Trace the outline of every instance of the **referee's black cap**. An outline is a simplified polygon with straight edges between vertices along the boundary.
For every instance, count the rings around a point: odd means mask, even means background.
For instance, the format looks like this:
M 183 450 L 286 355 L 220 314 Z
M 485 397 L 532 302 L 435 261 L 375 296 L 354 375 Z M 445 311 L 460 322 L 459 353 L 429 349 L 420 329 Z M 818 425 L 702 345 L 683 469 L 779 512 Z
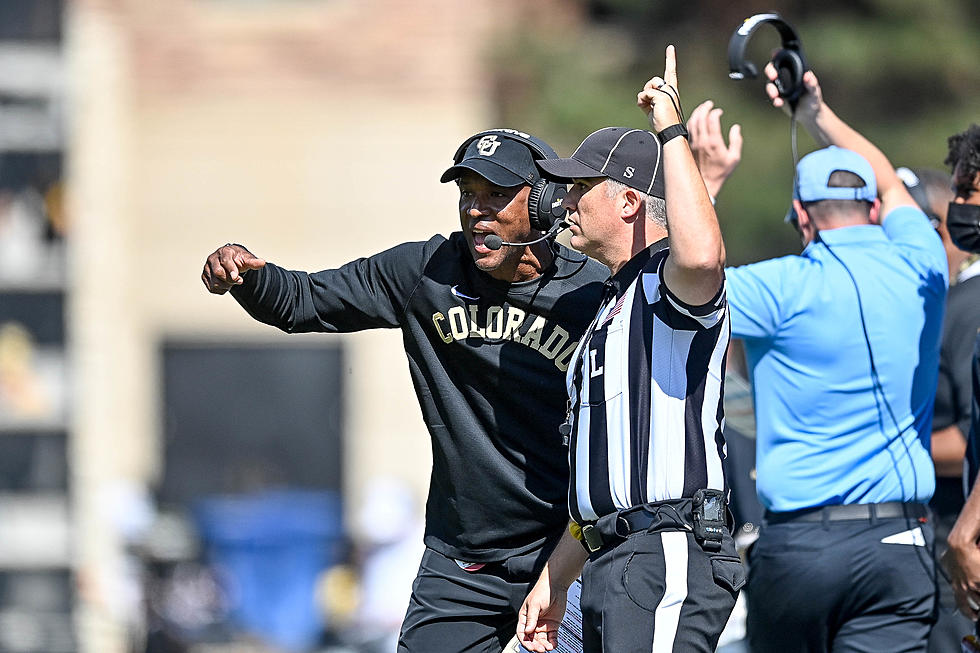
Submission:
M 504 134 L 484 134 L 470 142 L 456 160 L 455 164 L 444 172 L 439 181 L 444 183 L 455 180 L 466 170 L 471 170 L 482 176 L 497 186 L 510 187 L 526 184 L 532 184 L 541 178 L 540 174 L 534 164 L 534 160 L 531 150 L 525 145 L 516 140 L 509 138 Z
M 664 185 L 661 161 L 662 146 L 658 138 L 651 131 L 622 127 L 607 127 L 594 132 L 586 137 L 569 159 L 544 159 L 536 162 L 544 177 L 567 183 L 576 178 L 608 177 L 654 197 L 664 198 Z

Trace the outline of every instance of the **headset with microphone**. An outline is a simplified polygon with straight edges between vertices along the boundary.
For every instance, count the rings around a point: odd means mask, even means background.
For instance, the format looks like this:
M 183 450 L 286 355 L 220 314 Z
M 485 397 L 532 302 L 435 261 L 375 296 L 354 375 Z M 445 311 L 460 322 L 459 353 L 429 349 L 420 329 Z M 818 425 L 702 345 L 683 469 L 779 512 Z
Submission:
M 774 82 L 780 97 L 786 100 L 793 110 L 804 91 L 803 76 L 808 68 L 803 52 L 801 42 L 795 30 L 776 13 L 755 14 L 745 19 L 731 37 L 728 50 L 729 77 L 734 80 L 758 77 L 759 71 L 755 65 L 745 59 L 746 48 L 753 33 L 763 24 L 771 24 L 779 31 L 783 47 L 775 53 L 771 60 L 777 71 L 777 77 Z
M 491 250 L 498 250 L 504 246 L 528 246 L 554 237 L 562 230 L 568 227 L 567 222 L 562 218 L 556 221 L 541 237 L 530 241 L 522 242 L 509 242 L 503 241 L 500 237 L 495 234 L 487 235 L 484 240 L 484 245 Z
M 506 242 L 494 234 L 488 235 L 483 243 L 488 249 L 497 250 L 504 246 L 525 246 L 537 243 L 556 236 L 558 232 L 568 227 L 564 219 L 568 213 L 562 204 L 566 196 L 567 190 L 565 185 L 540 178 L 531 184 L 531 188 L 528 198 L 528 208 L 530 227 L 535 230 L 546 232 L 539 238 L 525 242 Z M 488 135 L 493 135 L 519 142 L 527 147 L 535 160 L 559 158 L 556 152 L 543 141 L 529 134 L 517 130 L 500 128 L 483 131 L 472 136 L 462 143 L 454 155 L 454 164 L 460 164 L 468 146 L 474 141 Z

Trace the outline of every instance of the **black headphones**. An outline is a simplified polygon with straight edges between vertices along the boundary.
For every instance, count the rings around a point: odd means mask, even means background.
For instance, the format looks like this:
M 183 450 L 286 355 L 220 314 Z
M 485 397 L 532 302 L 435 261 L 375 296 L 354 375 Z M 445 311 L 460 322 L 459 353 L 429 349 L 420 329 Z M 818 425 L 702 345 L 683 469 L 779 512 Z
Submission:
M 528 198 L 528 210 L 531 229 L 547 232 L 556 222 L 565 218 L 567 211 L 562 206 L 567 190 L 565 185 L 552 182 L 540 178 L 531 184 L 531 189 Z M 454 155 L 454 164 L 459 164 L 463 157 L 468 146 L 474 141 L 488 135 L 494 135 L 516 141 L 526 146 L 532 153 L 534 159 L 559 159 L 557 153 L 543 141 L 529 134 L 511 129 L 500 128 L 483 131 L 472 136 L 462 143 Z
M 776 13 L 755 14 L 746 19 L 733 34 L 729 42 L 728 57 L 730 70 L 729 77 L 734 80 L 758 77 L 759 70 L 755 65 L 744 59 L 747 46 L 752 35 L 760 25 L 767 23 L 772 24 L 779 32 L 782 42 L 782 48 L 773 55 L 772 62 L 777 71 L 777 77 L 774 83 L 781 97 L 795 109 L 798 100 L 804 91 L 803 76 L 808 67 L 803 52 L 801 42 L 794 29 Z

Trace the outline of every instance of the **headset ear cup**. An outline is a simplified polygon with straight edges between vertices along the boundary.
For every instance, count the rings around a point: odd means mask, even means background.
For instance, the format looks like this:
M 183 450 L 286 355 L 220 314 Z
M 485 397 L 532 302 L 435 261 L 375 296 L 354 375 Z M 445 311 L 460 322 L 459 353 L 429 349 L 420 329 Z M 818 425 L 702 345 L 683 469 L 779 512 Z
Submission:
M 567 209 L 562 205 L 567 195 L 567 188 L 564 184 L 548 183 L 550 190 L 546 195 L 549 200 L 546 206 L 549 208 L 549 217 L 550 219 L 549 228 L 560 220 L 564 220 L 567 216 Z
M 550 226 L 550 224 L 546 224 L 548 220 L 548 205 L 544 196 L 546 189 L 547 183 L 544 179 L 540 179 L 532 185 L 528 198 L 528 211 L 530 223 L 530 227 L 535 230 L 546 231 Z
M 804 92 L 803 79 L 805 64 L 798 51 L 790 49 L 781 49 L 774 55 L 772 62 L 777 72 L 777 78 L 775 83 L 781 97 L 791 102 L 797 100 Z
M 565 186 L 541 179 L 532 186 L 528 198 L 528 210 L 531 228 L 542 232 L 547 231 L 559 220 L 565 217 L 566 212 L 562 204 L 567 193 Z

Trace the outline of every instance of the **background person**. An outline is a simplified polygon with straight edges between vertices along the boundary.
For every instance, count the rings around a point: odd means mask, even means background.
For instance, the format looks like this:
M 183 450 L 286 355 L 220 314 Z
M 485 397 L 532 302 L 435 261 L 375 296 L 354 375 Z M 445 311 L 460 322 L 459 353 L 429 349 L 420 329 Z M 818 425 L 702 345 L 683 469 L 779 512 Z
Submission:
M 971 426 L 967 449 L 968 467 L 965 480 L 972 483 L 972 489 L 947 539 L 949 548 L 941 561 L 948 572 L 958 608 L 969 619 L 976 621 L 980 610 L 980 509 L 980 493 L 974 480 L 978 472 L 980 408 L 977 401 L 980 396 L 980 337 L 972 361 L 972 385 L 973 393 Z M 965 250 L 980 254 L 980 126 L 973 124 L 966 130 L 948 138 L 949 152 L 945 162 L 952 169 L 954 200 L 947 206 L 947 227 L 954 243 Z
M 949 174 L 938 170 L 899 168 L 897 172 L 919 206 L 925 212 L 942 240 L 947 258 L 950 283 L 946 304 L 940 353 L 939 378 L 935 402 L 931 446 L 932 459 L 936 468 L 936 490 L 929 504 L 934 517 L 937 558 L 944 554 L 947 547 L 946 540 L 964 504 L 963 474 L 966 439 L 970 426 L 972 352 L 980 320 L 980 264 L 970 254 L 953 245 L 946 224 L 947 205 L 954 197 Z M 930 632 L 929 653 L 959 652 L 962 636 L 972 631 L 972 623 L 957 611 L 952 587 L 945 576 L 936 579 L 939 591 L 938 598 L 937 621 Z

